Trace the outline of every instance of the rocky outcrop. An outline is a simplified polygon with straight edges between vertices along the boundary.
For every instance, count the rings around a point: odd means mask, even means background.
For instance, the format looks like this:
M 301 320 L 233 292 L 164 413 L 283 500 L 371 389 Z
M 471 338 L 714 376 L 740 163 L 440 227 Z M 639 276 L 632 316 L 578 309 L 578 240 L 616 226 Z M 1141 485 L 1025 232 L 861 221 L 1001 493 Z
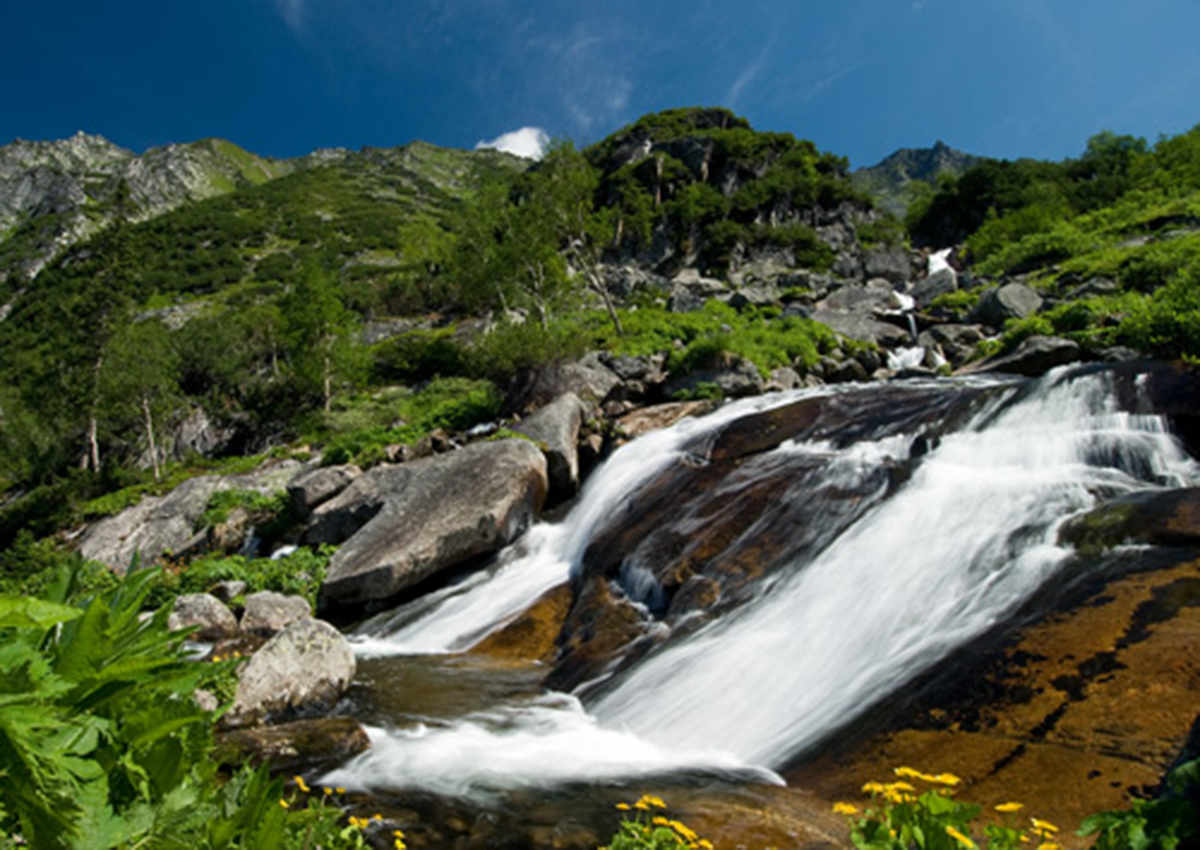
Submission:
M 353 653 L 347 641 L 334 627 L 320 620 L 303 619 L 295 622 L 266 643 L 238 670 L 238 683 L 234 702 L 223 720 L 228 728 L 237 728 L 265 721 L 270 722 L 319 714 L 328 711 L 344 693 L 354 676 L 356 665 Z
M 36 229 L 30 226 L 19 272 L 30 279 L 63 250 L 98 233 L 120 215 L 141 221 L 167 212 L 186 203 L 220 195 L 237 186 L 272 178 L 293 170 L 291 164 L 259 158 L 227 142 L 216 140 L 159 147 L 138 156 L 99 137 L 81 132 L 66 140 L 43 142 L 19 140 L 0 148 L 0 239 L 26 225 L 40 224 Z M 128 189 L 128 197 L 122 201 L 118 197 L 122 186 Z
M 317 468 L 298 476 L 289 483 L 287 489 L 294 513 L 300 517 L 308 517 L 315 508 L 337 495 L 362 475 L 362 471 L 358 466 L 350 464 Z
M 143 564 L 151 563 L 167 553 L 181 554 L 202 548 L 207 540 L 206 532 L 197 529 L 197 524 L 215 492 L 227 490 L 251 490 L 265 494 L 281 491 L 301 467 L 296 461 L 283 461 L 249 475 L 229 476 L 200 476 L 186 481 L 164 496 L 143 498 L 138 504 L 89 528 L 80 540 L 78 551 L 84 557 L 123 571 L 139 556 Z
M 529 437 L 539 446 L 546 458 L 549 484 L 548 502 L 553 505 L 575 495 L 580 485 L 578 443 L 580 429 L 589 408 L 573 393 L 567 393 L 513 426 L 513 430 Z
M 322 590 L 322 604 L 335 606 L 356 605 L 388 598 L 437 574 L 493 552 L 512 541 L 530 525 L 543 504 L 548 488 L 545 458 L 535 445 L 521 438 L 476 444 L 433 458 L 392 467 L 378 467 L 362 477 L 339 496 L 317 509 L 309 532 L 323 542 L 338 542 L 342 534 L 350 532 L 330 563 L 329 572 Z

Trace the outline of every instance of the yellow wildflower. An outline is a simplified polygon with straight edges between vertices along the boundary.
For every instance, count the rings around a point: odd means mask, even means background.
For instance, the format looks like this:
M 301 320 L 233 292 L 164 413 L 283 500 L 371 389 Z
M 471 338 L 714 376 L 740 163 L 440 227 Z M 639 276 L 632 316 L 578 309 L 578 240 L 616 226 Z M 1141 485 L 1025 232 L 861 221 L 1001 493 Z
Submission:
M 900 781 L 885 786 L 885 790 L 901 791 L 908 792 L 915 792 L 915 787 L 906 782 Z
M 965 847 L 974 848 L 977 846 L 970 838 L 952 826 L 945 826 L 945 832 Z
M 1016 802 L 1008 802 L 995 806 L 995 810 L 1002 813 L 1014 813 L 1024 808 L 1023 804 Z
M 666 804 L 661 797 L 654 795 L 647 795 L 642 795 L 641 800 L 654 807 L 662 809 L 668 808 Z
M 1038 850 L 1062 850 L 1062 845 L 1052 842 L 1044 842 L 1039 845 Z
M 290 807 L 288 801 L 284 799 L 280 799 L 280 803 L 281 807 L 286 809 Z
M 875 782 L 868 782 L 863 786 L 862 791 L 865 793 L 869 793 L 873 795 L 883 793 L 886 791 L 886 787 L 883 783 Z
M 334 793 L 332 788 L 328 787 L 323 787 L 323 791 L 324 795 L 328 796 L 333 794 Z
M 652 824 L 660 826 L 669 826 L 670 822 L 665 817 L 661 816 L 655 816 L 652 820 Z
M 921 779 L 926 778 L 924 774 L 911 768 L 902 766 L 894 769 L 895 776 L 913 778 Z
M 631 809 L 630 804 L 623 802 L 616 804 L 617 810 L 627 811 Z
M 1046 833 L 1055 833 L 1059 831 L 1058 827 L 1048 822 L 1035 818 L 1030 818 L 1034 826 L 1039 832 Z
M 854 815 L 858 813 L 858 808 L 851 804 L 844 802 L 836 802 L 833 807 L 833 812 L 838 814 L 849 815 Z
M 343 787 L 338 787 L 335 789 L 338 794 L 345 794 L 347 790 Z
M 673 820 L 669 822 L 669 826 L 675 830 L 686 842 L 695 842 L 698 836 L 697 833 L 678 820 Z
M 714 846 L 709 840 L 705 839 L 701 839 L 698 843 L 699 847 L 703 850 L 714 850 Z
M 407 846 L 402 838 L 394 838 L 394 850 L 406 850 Z
M 943 773 L 936 776 L 927 778 L 930 781 L 939 784 L 950 786 L 956 786 L 961 783 L 961 779 L 955 775 L 950 773 Z
M 306 794 L 310 792 L 310 788 L 306 784 L 302 776 L 297 775 L 292 778 L 300 791 Z

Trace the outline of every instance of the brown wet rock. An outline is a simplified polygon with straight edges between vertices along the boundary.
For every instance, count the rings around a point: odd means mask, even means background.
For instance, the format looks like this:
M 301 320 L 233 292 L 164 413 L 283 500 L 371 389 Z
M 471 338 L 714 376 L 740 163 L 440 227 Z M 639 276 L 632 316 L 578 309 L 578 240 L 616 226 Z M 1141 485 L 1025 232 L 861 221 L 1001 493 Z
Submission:
M 569 617 L 570 629 L 564 628 L 554 668 L 547 677 L 545 684 L 551 689 L 567 691 L 604 673 L 611 665 L 613 659 L 645 635 L 647 622 L 636 606 L 626 598 L 615 592 L 609 582 L 594 582 L 584 586 L 576 600 Z
M 352 717 L 336 717 L 302 720 L 277 725 L 222 732 L 216 734 L 216 757 L 225 764 L 238 764 L 248 761 L 254 765 L 267 764 L 273 771 L 284 772 L 325 771 L 368 749 L 370 742 L 366 732 Z
M 1083 550 L 1099 550 L 1134 542 L 1157 546 L 1200 546 L 1200 488 L 1187 488 L 1172 491 L 1140 493 L 1114 500 L 1066 524 L 1059 535 L 1061 540 Z
M 544 593 L 520 616 L 473 647 L 472 652 L 499 658 L 544 661 L 552 661 L 557 651 L 557 639 L 572 604 L 572 593 L 569 585 L 562 584 Z
M 718 405 L 715 401 L 691 401 L 666 403 L 638 409 L 622 416 L 617 423 L 618 430 L 626 439 L 632 439 L 650 432 L 668 427 L 689 416 L 696 417 L 712 412 Z
M 739 418 L 722 428 L 717 437 L 697 440 L 693 450 L 713 461 L 739 458 L 773 449 L 786 440 L 835 440 L 838 445 L 847 445 L 868 436 L 874 439 L 896 433 L 917 433 L 937 427 L 938 432 L 946 430 L 942 422 L 968 412 L 983 391 L 961 388 L 948 391 L 946 387 L 934 385 L 918 386 L 899 382 L 876 387 L 869 393 L 836 393 L 802 398 L 795 402 Z
M 1200 708 L 1200 562 L 1192 561 L 1161 569 L 1132 573 L 1103 584 L 998 644 L 957 660 L 953 683 L 934 686 L 875 728 L 850 730 L 822 755 L 788 772 L 789 781 L 829 799 L 861 800 L 861 785 L 870 780 L 888 781 L 895 766 L 905 765 L 928 772 L 953 772 L 966 780 L 959 796 L 989 807 L 1013 799 L 1027 804 L 1026 812 L 1061 826 L 1065 846 L 1086 846 L 1072 834 L 1084 817 L 1098 811 L 1128 807 L 1132 796 L 1152 790 L 1182 749 Z

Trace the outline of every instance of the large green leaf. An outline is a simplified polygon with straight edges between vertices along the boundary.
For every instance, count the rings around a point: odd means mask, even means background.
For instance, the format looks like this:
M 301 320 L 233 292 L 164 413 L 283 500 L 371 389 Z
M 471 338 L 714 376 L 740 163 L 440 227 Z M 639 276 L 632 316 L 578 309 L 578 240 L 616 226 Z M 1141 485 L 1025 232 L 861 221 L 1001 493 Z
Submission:
M 0 628 L 8 628 L 46 630 L 58 624 L 70 621 L 82 616 L 83 612 L 77 607 L 50 602 L 35 598 L 23 598 L 0 596 Z

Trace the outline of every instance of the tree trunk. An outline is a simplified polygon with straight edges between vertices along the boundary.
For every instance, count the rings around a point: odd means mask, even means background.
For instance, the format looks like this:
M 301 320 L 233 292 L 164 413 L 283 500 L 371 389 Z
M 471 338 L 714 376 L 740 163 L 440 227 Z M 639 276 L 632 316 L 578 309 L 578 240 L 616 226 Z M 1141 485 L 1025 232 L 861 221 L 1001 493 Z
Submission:
M 100 375 L 103 363 L 103 354 L 97 357 L 93 367 L 93 389 L 88 429 L 88 451 L 81 463 L 81 468 L 87 470 L 89 459 L 93 473 L 100 473 L 100 450 L 98 440 L 98 427 L 97 408 L 99 404 L 99 387 Z
M 155 481 L 159 481 L 161 477 L 161 473 L 159 461 L 159 454 L 154 432 L 153 419 L 150 408 L 148 396 L 143 395 L 141 399 L 141 404 L 144 416 L 144 421 L 149 449 L 151 456 L 153 473 Z

